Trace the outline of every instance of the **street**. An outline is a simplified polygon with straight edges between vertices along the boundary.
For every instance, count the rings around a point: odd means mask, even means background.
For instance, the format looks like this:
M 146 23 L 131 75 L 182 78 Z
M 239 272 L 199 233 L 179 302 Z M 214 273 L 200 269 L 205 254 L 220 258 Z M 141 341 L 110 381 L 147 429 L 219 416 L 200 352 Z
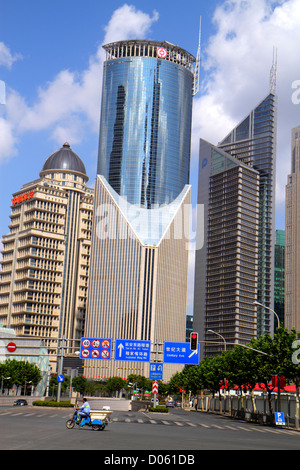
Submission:
M 300 448 L 300 433 L 292 430 L 257 425 L 217 415 L 178 409 L 171 409 L 168 414 L 137 412 L 127 412 L 115 411 L 112 415 L 112 421 L 104 431 L 95 431 L 87 427 L 68 430 L 65 425 L 66 420 L 72 415 L 72 409 L 52 409 L 29 407 L 8 407 L 0 407 L 0 450 L 102 450 L 103 457 L 111 458 L 109 451 L 118 451 L 145 450 L 157 454 L 155 451 L 190 451 L 196 455 L 199 450 L 295 450 Z

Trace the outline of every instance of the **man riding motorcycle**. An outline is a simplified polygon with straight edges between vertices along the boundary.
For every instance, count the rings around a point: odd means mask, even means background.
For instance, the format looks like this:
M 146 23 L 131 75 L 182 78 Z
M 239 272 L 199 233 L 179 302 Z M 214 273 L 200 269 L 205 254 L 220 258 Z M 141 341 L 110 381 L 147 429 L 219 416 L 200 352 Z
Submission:
M 81 421 L 82 419 L 88 417 L 90 414 L 90 406 L 86 398 L 83 398 L 83 404 L 79 409 L 78 414 L 78 418 L 77 422 Z

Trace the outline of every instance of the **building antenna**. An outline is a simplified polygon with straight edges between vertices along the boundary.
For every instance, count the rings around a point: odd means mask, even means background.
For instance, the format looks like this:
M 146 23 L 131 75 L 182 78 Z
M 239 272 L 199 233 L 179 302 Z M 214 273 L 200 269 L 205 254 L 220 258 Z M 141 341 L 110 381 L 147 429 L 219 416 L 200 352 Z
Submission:
M 277 47 L 276 49 L 274 45 L 273 47 L 273 61 L 272 66 L 270 72 L 270 93 L 274 94 L 275 95 L 276 94 L 277 70 Z
M 195 65 L 194 73 L 193 92 L 193 96 L 194 96 L 198 93 L 199 89 L 199 84 L 200 66 L 201 46 L 201 15 L 200 17 L 199 32 L 199 36 L 198 47 Z

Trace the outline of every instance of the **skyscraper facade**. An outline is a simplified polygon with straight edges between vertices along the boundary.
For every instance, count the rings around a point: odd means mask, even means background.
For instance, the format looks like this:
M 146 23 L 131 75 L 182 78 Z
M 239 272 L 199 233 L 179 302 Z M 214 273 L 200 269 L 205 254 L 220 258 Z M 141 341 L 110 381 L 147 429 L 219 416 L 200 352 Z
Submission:
M 270 93 L 259 103 L 243 121 L 222 140 L 218 146 L 239 160 L 257 170 L 260 176 L 259 215 L 259 239 L 258 262 L 258 276 L 257 301 L 269 308 L 273 308 L 274 294 L 274 255 L 275 233 L 275 189 L 276 167 L 276 141 L 277 119 L 277 100 L 275 94 Z M 257 336 L 273 332 L 274 315 L 267 309 L 257 306 Z
M 20 190 L 13 194 L 11 212 L 10 233 L 2 238 L 3 245 L 0 278 L 0 322 L 6 327 L 13 328 L 17 336 L 40 338 L 49 351 L 52 370 L 56 370 L 57 355 L 60 338 L 78 339 L 77 348 L 83 335 L 86 306 L 93 203 L 94 191 L 86 186 L 88 180 L 84 164 L 78 155 L 65 143 L 62 148 L 55 152 L 47 158 L 40 173 L 40 178 L 25 184 Z M 74 353 L 75 342 L 65 343 L 65 353 Z
M 276 122 L 276 96 L 271 93 L 260 102 L 241 123 L 228 134 L 218 145 L 218 149 L 226 152 L 220 160 L 231 161 L 229 156 L 234 157 L 231 164 L 242 177 L 237 186 L 237 178 L 224 172 L 224 167 L 215 165 L 209 169 L 200 163 L 210 161 L 207 155 L 212 151 L 206 149 L 211 145 L 201 142 L 198 191 L 198 203 L 206 204 L 207 216 L 205 223 L 205 243 L 203 249 L 196 253 L 194 316 L 195 329 L 202 333 L 206 340 L 216 341 L 215 333 L 221 334 L 228 343 L 246 343 L 253 337 L 272 332 L 274 319 L 269 310 L 262 307 L 256 307 L 252 302 L 257 301 L 269 308 L 273 308 L 274 278 L 274 216 L 275 190 Z M 236 285 L 235 294 L 225 295 L 224 288 L 224 274 L 225 270 L 231 279 L 232 286 Z M 231 301 L 232 317 L 227 314 L 227 325 L 223 320 L 226 310 L 226 300 Z M 235 206 L 233 197 L 232 207 L 228 206 L 228 194 L 235 192 L 239 203 Z M 236 246 L 236 258 L 231 257 L 231 268 L 228 264 L 231 242 Z M 210 170 L 210 186 L 204 186 L 204 174 Z M 218 353 L 220 349 L 206 344 L 207 353 Z M 210 263 L 215 263 L 214 278 L 212 284 Z M 243 280 L 247 278 L 247 284 L 242 287 L 239 280 L 241 271 Z M 213 216 L 225 208 L 220 219 Z M 211 247 L 217 244 L 219 252 L 218 256 Z M 210 304 L 214 322 L 210 321 Z M 220 292 L 220 303 L 214 302 Z M 229 294 L 229 285 L 226 280 L 225 284 Z M 216 156 L 213 160 L 218 161 Z
M 291 172 L 288 176 L 288 181 L 286 187 L 286 197 L 285 244 L 285 326 L 289 329 L 295 327 L 297 331 L 300 329 L 300 295 L 299 291 L 300 273 L 300 265 L 299 261 L 300 249 L 300 219 L 299 215 L 300 197 L 300 125 L 292 129 L 291 142 Z
M 194 311 L 194 330 L 199 332 L 200 338 L 204 343 L 201 348 L 205 356 L 216 355 L 225 349 L 224 341 L 228 350 L 234 343 L 247 344 L 256 333 L 256 318 L 253 302 L 256 298 L 258 271 L 258 230 L 259 208 L 259 176 L 258 172 L 220 149 L 201 139 L 200 150 L 198 204 L 204 204 L 204 219 L 205 235 L 203 248 L 196 252 Z M 225 338 L 220 340 L 219 334 Z
M 274 309 L 278 316 L 280 321 L 280 323 L 284 324 L 284 314 L 285 310 L 284 306 L 285 298 L 285 230 L 276 230 L 275 251 L 274 274 Z M 277 321 L 276 326 L 277 328 Z
M 189 215 L 185 208 L 190 202 L 189 174 L 194 57 L 182 49 L 167 42 L 133 40 L 105 45 L 106 59 L 104 66 L 98 168 L 95 190 L 95 206 L 92 242 L 88 309 L 85 336 L 89 335 L 114 339 L 144 339 L 152 341 L 152 348 L 158 347 L 164 340 L 185 342 L 186 318 L 188 253 L 188 237 Z M 147 373 L 147 363 L 111 361 L 88 361 L 84 362 L 86 376 L 94 377 L 117 375 L 126 376 L 130 373 Z M 164 369 L 165 377 L 169 376 L 175 368 L 171 366 Z

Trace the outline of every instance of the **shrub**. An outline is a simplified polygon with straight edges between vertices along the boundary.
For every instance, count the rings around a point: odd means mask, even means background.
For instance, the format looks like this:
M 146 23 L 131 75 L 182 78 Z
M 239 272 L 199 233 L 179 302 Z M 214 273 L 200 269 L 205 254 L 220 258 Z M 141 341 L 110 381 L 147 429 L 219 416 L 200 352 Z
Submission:
M 32 405 L 34 406 L 53 407 L 72 407 L 73 409 L 74 405 L 69 401 L 63 401 L 59 402 L 52 400 L 42 401 L 44 400 L 36 400 L 38 401 L 33 401 Z
M 168 413 L 169 411 L 169 409 L 167 407 L 163 406 L 158 406 L 154 407 L 149 407 L 149 412 L 155 412 L 164 413 Z

